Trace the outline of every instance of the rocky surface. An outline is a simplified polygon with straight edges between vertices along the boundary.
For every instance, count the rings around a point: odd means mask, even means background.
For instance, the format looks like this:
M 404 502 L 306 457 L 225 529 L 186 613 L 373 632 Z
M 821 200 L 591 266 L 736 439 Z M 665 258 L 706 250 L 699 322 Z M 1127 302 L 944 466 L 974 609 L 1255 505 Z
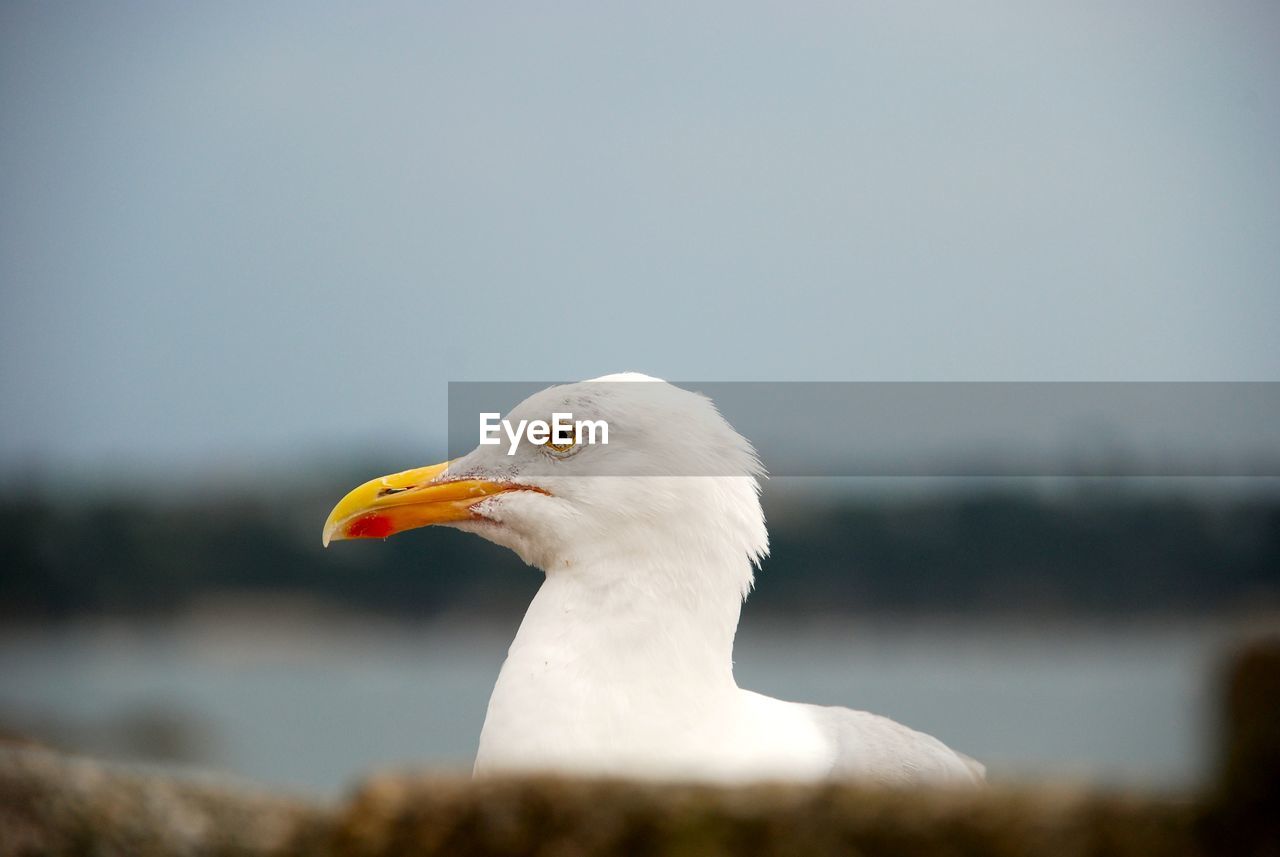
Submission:
M 113 766 L 28 746 L 0 745 L 0 856 L 5 857 L 56 857 L 60 855 L 91 855 L 95 857 L 200 857 L 312 853 L 309 846 L 323 840 L 332 817 L 332 809 L 260 792 L 251 787 L 209 777 L 179 776 L 128 766 Z
M 1208 854 L 1197 840 L 1204 803 L 1187 799 L 1102 796 L 1076 791 L 880 791 L 848 784 L 809 786 L 764 785 L 735 788 L 542 778 L 480 781 L 408 775 L 370 779 L 345 805 L 328 806 L 275 796 L 228 783 L 110 766 L 30 748 L 0 748 L 0 855 L 7 857 L 265 855 L 323 857 L 414 857 L 418 855 L 667 855 L 936 854 Z

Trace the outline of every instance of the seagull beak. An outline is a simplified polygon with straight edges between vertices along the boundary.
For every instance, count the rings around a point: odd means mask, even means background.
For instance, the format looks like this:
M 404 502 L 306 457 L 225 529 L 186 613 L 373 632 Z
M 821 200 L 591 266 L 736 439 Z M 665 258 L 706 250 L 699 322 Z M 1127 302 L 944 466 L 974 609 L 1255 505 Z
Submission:
M 429 525 L 477 518 L 470 508 L 489 497 L 526 486 L 475 480 L 451 480 L 446 476 L 449 461 L 433 466 L 409 470 L 371 480 L 349 492 L 333 509 L 324 525 L 321 541 L 326 548 L 331 540 L 367 538 L 384 538 L 400 532 Z

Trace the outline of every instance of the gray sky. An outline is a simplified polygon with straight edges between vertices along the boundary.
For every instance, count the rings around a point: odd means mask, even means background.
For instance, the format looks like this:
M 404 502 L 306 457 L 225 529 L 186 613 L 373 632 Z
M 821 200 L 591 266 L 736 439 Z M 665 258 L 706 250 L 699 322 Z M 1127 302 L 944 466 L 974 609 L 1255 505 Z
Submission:
M 732 380 L 1278 380 L 1280 370 L 1280 13 L 1272 2 L 991 4 L 527 4 L 501 11 L 478 4 L 5 3 L 0 8 L 0 467 L 246 467 L 289 457 L 443 439 L 446 380 L 573 379 L 630 369 L 668 377 Z

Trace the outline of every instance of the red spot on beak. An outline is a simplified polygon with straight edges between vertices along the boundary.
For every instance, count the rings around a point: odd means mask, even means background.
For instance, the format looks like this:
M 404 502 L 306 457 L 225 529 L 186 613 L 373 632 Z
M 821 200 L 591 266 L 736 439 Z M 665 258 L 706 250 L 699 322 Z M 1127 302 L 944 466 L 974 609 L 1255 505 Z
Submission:
M 389 516 L 375 514 L 361 517 L 348 524 L 346 530 L 346 538 L 386 538 L 394 532 L 394 526 Z

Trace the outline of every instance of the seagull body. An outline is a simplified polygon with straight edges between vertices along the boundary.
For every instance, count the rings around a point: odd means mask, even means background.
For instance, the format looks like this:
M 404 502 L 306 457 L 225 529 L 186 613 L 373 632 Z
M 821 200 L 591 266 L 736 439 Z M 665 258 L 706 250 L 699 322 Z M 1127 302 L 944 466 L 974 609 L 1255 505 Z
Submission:
M 754 451 L 704 397 L 642 375 L 626 374 L 549 388 L 514 407 L 508 419 L 547 419 L 557 411 L 609 421 L 611 436 L 607 446 L 526 444 L 513 455 L 487 445 L 451 462 L 371 480 L 346 496 L 326 521 L 324 539 L 379 537 L 430 523 L 465 529 L 511 549 L 546 575 L 517 632 L 490 699 L 475 764 L 475 773 L 542 772 L 735 782 L 766 779 L 809 780 L 838 776 L 894 785 L 979 783 L 983 766 L 929 736 L 868 712 L 787 702 L 738 688 L 732 674 L 732 648 L 742 603 L 769 545 L 759 496 L 760 465 Z

